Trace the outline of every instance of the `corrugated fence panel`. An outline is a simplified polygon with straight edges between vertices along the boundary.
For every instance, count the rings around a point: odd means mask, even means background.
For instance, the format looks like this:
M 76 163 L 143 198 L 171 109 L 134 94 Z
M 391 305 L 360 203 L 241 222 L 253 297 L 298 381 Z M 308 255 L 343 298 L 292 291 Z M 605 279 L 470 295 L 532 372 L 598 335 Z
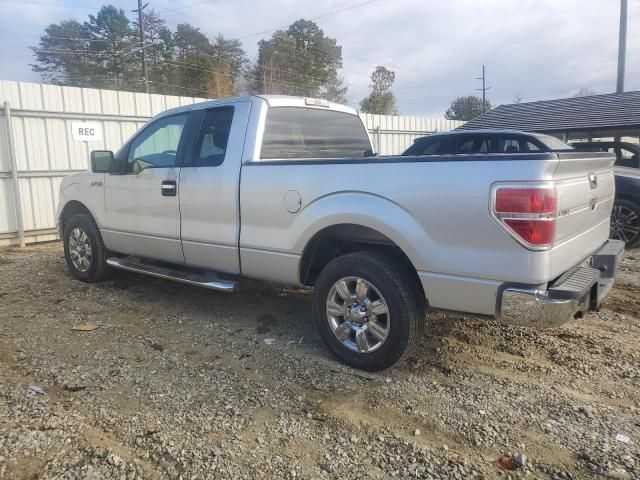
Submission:
M 19 91 L 19 82 L 0 80 L 0 99 L 2 103 L 6 101 L 10 102 L 13 108 L 21 108 L 20 96 Z
M 54 215 L 55 211 L 54 197 L 50 178 L 46 177 L 29 178 L 31 194 L 33 214 L 33 226 L 29 230 L 38 230 L 55 227 L 55 219 Z
M 65 120 L 52 118 L 46 119 L 47 125 L 47 130 L 49 138 L 50 167 L 53 170 L 66 170 L 70 168 L 69 158 L 70 158 L 67 142 L 67 128 Z
M 10 178 L 0 178 L 0 240 L 3 233 L 14 232 L 18 229 L 17 228 L 13 198 L 12 182 Z
M 60 183 L 66 174 L 88 169 L 90 150 L 99 149 L 118 150 L 150 117 L 167 109 L 207 101 L 203 98 L 126 92 L 8 81 L 0 81 L 0 108 L 5 101 L 10 102 L 15 155 L 18 171 L 18 185 L 24 230 L 31 241 L 43 241 L 55 239 L 55 211 L 58 200 Z M 361 114 L 375 149 L 382 154 L 398 154 L 407 148 L 415 138 L 438 131 L 455 128 L 460 122 L 412 117 Z M 17 242 L 18 223 L 15 212 L 11 166 L 4 111 L 0 109 L 0 245 Z M 102 134 L 100 139 L 90 142 L 73 139 L 72 124 L 78 122 L 98 122 Z
M 10 172 L 11 168 L 11 164 L 9 154 L 9 148 L 7 140 L 6 122 L 4 116 L 0 116 L 0 172 Z
M 42 94 L 40 84 L 26 83 L 20 83 L 19 88 L 19 92 L 21 99 L 21 108 L 28 110 L 41 110 L 44 108 Z
M 109 115 L 120 115 L 118 97 L 118 92 L 110 90 L 101 90 L 102 113 Z
M 64 103 L 63 99 L 62 90 L 59 86 L 42 84 L 41 87 L 44 105 L 44 110 L 49 111 L 56 112 L 60 112 L 64 110 Z
M 401 153 L 409 147 L 416 138 L 440 131 L 447 131 L 452 130 L 463 124 L 464 122 L 436 118 L 367 114 L 359 114 L 369 133 L 375 150 L 381 155 L 396 155 Z
M 63 104 L 65 112 L 83 112 L 82 89 L 75 87 L 62 87 Z

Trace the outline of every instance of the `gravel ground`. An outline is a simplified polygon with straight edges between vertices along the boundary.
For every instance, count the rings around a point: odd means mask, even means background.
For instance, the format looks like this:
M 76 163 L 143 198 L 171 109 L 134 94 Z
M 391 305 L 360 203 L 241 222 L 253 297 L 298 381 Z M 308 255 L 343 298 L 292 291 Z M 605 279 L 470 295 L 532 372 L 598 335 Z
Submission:
M 117 274 L 112 281 L 95 285 L 82 284 L 68 275 L 59 243 L 31 247 L 0 252 L 0 479 L 281 478 L 586 478 L 640 479 L 640 249 L 626 253 L 616 287 L 601 310 L 558 329 L 539 331 L 498 325 L 484 320 L 437 313 L 429 313 L 427 333 L 417 353 L 404 365 L 375 375 L 349 369 L 331 359 L 311 324 L 309 292 L 250 283 L 244 293 L 227 295 L 125 273 Z M 71 328 L 87 322 L 99 328 L 92 331 L 76 331 Z M 41 394 L 28 389 L 31 384 L 45 389 Z M 616 438 L 621 433 L 629 437 L 628 444 Z

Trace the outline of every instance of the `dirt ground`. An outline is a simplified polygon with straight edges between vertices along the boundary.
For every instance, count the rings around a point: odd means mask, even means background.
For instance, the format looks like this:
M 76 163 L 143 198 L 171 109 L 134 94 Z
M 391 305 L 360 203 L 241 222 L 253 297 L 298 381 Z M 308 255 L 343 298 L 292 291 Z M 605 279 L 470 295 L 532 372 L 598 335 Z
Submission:
M 59 242 L 26 248 L 0 250 L 0 479 L 151 478 L 423 478 L 640 478 L 640 249 L 626 253 L 616 286 L 600 311 L 556 329 L 542 331 L 501 326 L 485 320 L 430 312 L 427 331 L 418 351 L 404 365 L 374 375 L 349 369 L 332 359 L 311 324 L 309 292 L 259 284 L 232 296 L 122 272 L 104 284 L 86 285 L 68 275 Z M 98 328 L 89 332 L 72 330 L 85 322 Z M 34 392 L 29 385 L 43 388 L 43 393 Z

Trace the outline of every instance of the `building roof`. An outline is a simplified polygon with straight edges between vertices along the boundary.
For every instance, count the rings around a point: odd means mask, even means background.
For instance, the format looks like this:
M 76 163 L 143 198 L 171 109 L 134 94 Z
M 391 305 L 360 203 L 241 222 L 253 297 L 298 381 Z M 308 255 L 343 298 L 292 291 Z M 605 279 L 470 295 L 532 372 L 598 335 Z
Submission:
M 596 95 L 571 98 L 502 105 L 458 127 L 462 130 L 489 129 L 513 129 L 533 132 L 554 133 L 583 133 L 595 136 L 616 135 L 640 135 L 640 90 L 630 92 Z

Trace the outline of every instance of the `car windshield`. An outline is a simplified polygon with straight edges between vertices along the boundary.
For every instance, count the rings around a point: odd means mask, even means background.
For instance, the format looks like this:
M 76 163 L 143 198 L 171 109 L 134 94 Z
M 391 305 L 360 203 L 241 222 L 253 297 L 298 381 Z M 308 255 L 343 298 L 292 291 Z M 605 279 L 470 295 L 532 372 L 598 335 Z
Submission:
M 532 136 L 542 143 L 546 147 L 551 151 L 562 150 L 574 150 L 574 148 L 566 143 L 550 135 L 540 134 L 533 134 Z

